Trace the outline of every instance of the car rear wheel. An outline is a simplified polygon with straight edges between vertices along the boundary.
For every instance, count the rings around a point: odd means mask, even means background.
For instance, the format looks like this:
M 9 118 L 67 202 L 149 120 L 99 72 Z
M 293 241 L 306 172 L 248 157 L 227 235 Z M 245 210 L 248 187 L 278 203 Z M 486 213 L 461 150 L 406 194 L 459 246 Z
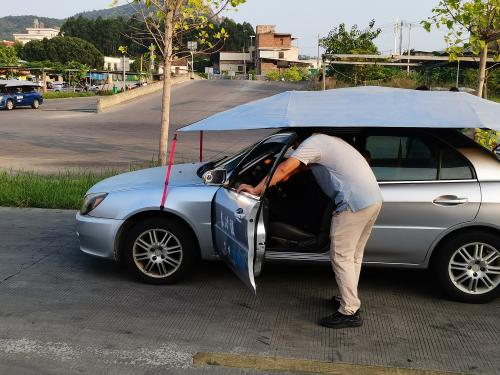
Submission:
M 32 108 L 34 109 L 38 109 L 40 105 L 40 104 L 38 99 L 34 99 L 32 104 Z
M 10 110 L 14 109 L 14 102 L 10 99 L 8 99 L 6 103 L 6 107 L 4 107 L 8 110 Z
M 473 232 L 461 233 L 447 241 L 438 251 L 431 266 L 436 280 L 447 295 L 458 301 L 472 303 L 482 303 L 490 301 L 498 295 L 500 290 L 500 236 L 484 231 L 475 231 Z
M 136 277 L 145 282 L 156 284 L 167 284 L 174 283 L 187 273 L 195 261 L 197 252 L 197 245 L 192 233 L 180 222 L 167 218 L 150 218 L 133 225 L 126 238 L 123 256 L 126 265 Z

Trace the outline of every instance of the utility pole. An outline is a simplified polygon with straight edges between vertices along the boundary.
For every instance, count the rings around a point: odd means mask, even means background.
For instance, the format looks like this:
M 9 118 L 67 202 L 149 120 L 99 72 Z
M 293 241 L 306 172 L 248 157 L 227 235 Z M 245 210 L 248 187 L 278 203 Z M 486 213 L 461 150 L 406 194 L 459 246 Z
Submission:
M 318 33 L 318 37 L 317 54 L 317 73 L 319 76 L 320 66 L 320 36 Z
M 407 55 L 410 56 L 411 46 L 411 31 L 412 25 L 411 23 L 407 23 L 408 29 L 408 44 Z M 410 70 L 410 60 L 408 57 L 407 63 L 408 62 L 407 69 L 407 73 L 409 76 Z
M 125 54 L 123 54 L 123 92 L 127 91 L 126 90 L 126 83 L 125 66 Z
M 402 47 L 403 37 L 402 33 L 403 29 L 403 24 L 404 26 L 403 20 L 401 20 L 399 26 L 399 53 L 400 57 L 402 54 Z
M 327 90 L 326 89 L 326 59 L 324 56 L 322 60 L 323 62 L 323 76 L 322 74 L 323 91 Z
M 394 36 L 393 54 L 394 55 L 398 54 L 397 53 L 397 40 L 399 24 L 397 18 L 394 24 L 393 36 Z

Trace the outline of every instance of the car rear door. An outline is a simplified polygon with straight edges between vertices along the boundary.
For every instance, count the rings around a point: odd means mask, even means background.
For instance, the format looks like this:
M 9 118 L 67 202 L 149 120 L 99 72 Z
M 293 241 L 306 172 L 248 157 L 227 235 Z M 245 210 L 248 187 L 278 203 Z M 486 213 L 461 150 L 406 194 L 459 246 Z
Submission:
M 481 191 L 473 169 L 469 162 L 454 149 L 439 141 L 431 135 L 416 131 L 381 131 L 368 133 L 365 142 L 365 150 L 382 191 L 384 201 L 381 212 L 375 225 L 365 253 L 365 262 L 372 263 L 421 264 L 425 261 L 428 250 L 436 239 L 449 228 L 474 219 L 478 212 L 481 200 Z
M 270 179 L 285 152 L 296 137 L 294 133 L 281 133 L 270 136 L 254 147 L 242 160 L 232 173 L 226 185 L 218 190 L 212 202 L 212 219 L 213 237 L 216 251 L 225 262 L 248 287 L 256 291 L 255 277 L 259 275 L 264 257 L 266 244 L 265 219 L 266 213 L 264 207 L 265 190 L 259 197 L 245 192 L 237 193 L 237 187 L 242 183 L 256 185 L 263 178 Z

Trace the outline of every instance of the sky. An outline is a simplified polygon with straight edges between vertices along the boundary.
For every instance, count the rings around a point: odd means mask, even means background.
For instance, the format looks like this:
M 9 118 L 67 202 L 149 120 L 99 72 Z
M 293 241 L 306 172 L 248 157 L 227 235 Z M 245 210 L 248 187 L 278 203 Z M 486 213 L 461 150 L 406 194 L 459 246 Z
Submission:
M 437 5 L 438 0 L 421 0 L 417 1 L 403 0 L 306 0 L 248 0 L 236 10 L 224 14 L 238 22 L 248 21 L 254 26 L 258 24 L 275 24 L 278 32 L 288 32 L 298 38 L 297 42 L 301 54 L 313 56 L 317 56 L 317 35 L 326 36 L 331 29 L 340 23 L 344 23 L 349 27 L 355 23 L 361 28 L 366 27 L 371 19 L 375 19 L 377 26 L 382 28 L 382 33 L 375 41 L 379 49 L 383 53 L 392 51 L 394 43 L 393 25 L 396 19 L 404 20 L 413 23 L 411 30 L 411 48 L 419 50 L 442 50 L 445 46 L 442 31 L 434 31 L 428 34 L 418 23 L 429 16 L 433 7 Z M 20 2 L 10 2 L 9 7 L 0 7 L 0 17 L 8 15 L 21 15 L 32 14 L 40 16 L 59 18 L 65 18 L 79 12 L 109 7 L 111 0 L 87 0 L 83 1 L 71 0 L 24 0 Z M 407 49 L 408 41 L 408 30 L 405 26 L 403 36 L 403 49 Z M 124 4 L 127 0 L 122 0 L 118 2 Z

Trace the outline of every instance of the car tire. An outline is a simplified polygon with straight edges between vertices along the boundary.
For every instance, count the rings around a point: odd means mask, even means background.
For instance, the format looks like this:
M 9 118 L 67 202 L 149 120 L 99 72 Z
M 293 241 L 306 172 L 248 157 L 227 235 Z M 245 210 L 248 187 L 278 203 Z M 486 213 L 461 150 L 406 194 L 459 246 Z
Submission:
M 5 109 L 8 110 L 13 110 L 14 108 L 14 103 L 12 99 L 8 99 L 6 102 Z
M 441 245 L 433 259 L 431 265 L 432 272 L 436 281 L 446 295 L 455 300 L 468 303 L 486 303 L 499 295 L 500 289 L 500 236 L 486 231 L 471 231 L 457 234 Z
M 192 232 L 180 221 L 167 217 L 155 217 L 142 220 L 131 227 L 126 236 L 122 254 L 124 262 L 135 277 L 144 282 L 155 284 L 170 284 L 174 283 L 184 276 L 192 267 L 197 258 L 198 246 Z
M 32 105 L 30 106 L 34 109 L 39 109 L 40 104 L 38 99 L 34 99 Z

